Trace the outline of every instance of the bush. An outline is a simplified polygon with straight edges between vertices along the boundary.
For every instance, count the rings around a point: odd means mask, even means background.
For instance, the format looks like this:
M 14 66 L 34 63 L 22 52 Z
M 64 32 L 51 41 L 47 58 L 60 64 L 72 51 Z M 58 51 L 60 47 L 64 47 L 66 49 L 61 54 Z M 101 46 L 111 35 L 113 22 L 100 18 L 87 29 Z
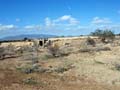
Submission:
M 59 67 L 54 70 L 54 71 L 58 73 L 65 73 L 63 72 L 68 71 L 68 69 L 64 67 Z
M 38 84 L 38 82 L 32 77 L 25 79 L 23 81 L 24 84 L 35 85 L 33 84 Z
M 7 47 L 5 47 L 8 52 L 15 52 L 15 46 L 10 43 Z
M 4 47 L 0 47 L 0 59 L 4 59 L 4 55 L 5 49 Z
M 81 49 L 78 51 L 83 53 L 86 52 L 90 52 L 94 50 L 92 50 L 87 48 L 85 49 Z
M 87 44 L 86 41 L 83 41 L 80 45 L 80 50 L 78 51 L 83 52 L 89 52 L 88 49 L 89 49 Z
M 100 38 L 103 34 L 103 31 L 99 29 L 98 28 L 95 32 L 91 32 L 90 36 L 91 35 L 94 36 L 99 36 Z
M 9 45 L 6 47 L 0 47 L 0 59 L 2 60 L 6 58 L 17 57 L 16 53 L 15 52 L 15 47 L 11 45 L 9 47 Z
M 62 64 L 58 66 L 53 70 L 58 73 L 63 73 L 70 70 L 71 69 L 75 67 L 72 62 L 69 62 L 67 61 Z
M 59 57 L 60 55 L 59 51 L 59 47 L 56 43 L 54 46 L 49 46 L 48 49 L 51 55 L 55 57 Z
M 108 47 L 97 47 L 95 48 L 84 48 L 79 50 L 79 52 L 91 52 L 96 51 L 94 52 L 104 51 L 108 51 L 112 50 Z
M 117 64 L 115 64 L 115 69 L 119 71 L 120 71 L 120 64 L 115 63 Z
M 38 57 L 34 57 L 34 56 L 30 59 L 32 59 L 32 64 L 40 63 L 39 62 Z
M 108 47 L 98 47 L 94 50 L 97 51 L 110 51 L 112 50 Z
M 28 74 L 35 73 L 44 73 L 48 70 L 36 64 L 33 65 L 29 64 L 28 65 L 20 66 L 21 67 L 16 67 L 16 69 L 22 73 Z
M 89 45 L 95 46 L 96 44 L 96 43 L 93 38 L 92 40 L 89 36 L 86 41 L 88 46 Z
M 109 30 L 108 29 L 104 30 L 97 29 L 96 31 L 91 33 L 90 35 L 95 36 L 97 36 L 103 40 L 101 41 L 105 42 L 106 38 L 107 39 L 113 40 L 115 37 L 115 35 L 113 31 Z
M 28 74 L 35 72 L 35 70 L 39 68 L 38 64 L 37 66 L 33 65 L 23 65 L 25 66 L 17 67 L 16 69 L 23 73 Z
M 33 52 L 34 51 L 33 47 L 26 45 L 22 46 L 18 49 L 18 52 L 24 53 L 25 52 Z
M 106 38 L 114 39 L 115 35 L 111 30 L 104 30 L 103 33 L 103 37 Z

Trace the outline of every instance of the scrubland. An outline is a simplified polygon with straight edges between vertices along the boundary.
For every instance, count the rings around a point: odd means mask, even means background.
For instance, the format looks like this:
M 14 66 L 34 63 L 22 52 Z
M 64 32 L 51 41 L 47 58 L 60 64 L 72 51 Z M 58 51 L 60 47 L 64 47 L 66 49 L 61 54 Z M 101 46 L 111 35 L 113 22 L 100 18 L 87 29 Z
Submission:
M 54 45 L 48 46 L 44 48 L 35 45 L 31 46 L 27 45 L 26 46 L 16 47 L 12 45 L 1 47 L 0 48 L 0 90 L 120 90 L 120 40 L 116 39 L 111 42 L 107 42 L 105 43 L 100 40 L 100 39 L 87 38 L 85 39 L 74 39 L 68 42 L 67 43 L 66 41 L 64 45 L 59 45 L 59 43 L 54 42 Z

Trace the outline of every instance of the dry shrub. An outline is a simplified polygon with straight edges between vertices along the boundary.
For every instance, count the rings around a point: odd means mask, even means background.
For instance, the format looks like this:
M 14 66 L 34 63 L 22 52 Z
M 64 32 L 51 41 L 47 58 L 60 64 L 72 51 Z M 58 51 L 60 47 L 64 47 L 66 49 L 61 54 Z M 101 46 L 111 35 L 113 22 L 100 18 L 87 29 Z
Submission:
M 68 71 L 68 68 L 63 67 L 59 67 L 54 70 L 54 71 L 58 73 L 65 73 L 63 72 Z
M 33 47 L 37 52 L 39 48 L 39 46 L 38 41 L 34 40 L 33 41 Z
M 48 49 L 50 54 L 55 57 L 66 56 L 67 56 L 71 53 L 72 53 L 73 50 L 71 50 L 73 49 L 67 46 L 61 46 L 61 47 L 56 44 L 53 46 L 49 46 Z
M 22 46 L 18 47 L 17 46 L 16 53 L 20 56 L 22 56 L 23 60 L 30 59 L 31 60 L 33 56 L 32 55 L 33 50 L 34 51 L 32 47 L 27 45 Z
M 89 37 L 88 37 L 86 41 L 87 45 L 90 45 L 95 46 L 96 44 L 97 43 L 93 40 L 95 39 L 93 39 Z
M 6 50 L 9 52 L 15 52 L 15 46 L 10 43 L 9 45 L 5 47 L 5 51 Z
M 34 49 L 30 46 L 27 45 L 23 46 L 22 46 L 17 50 L 23 53 L 24 52 L 33 52 Z
M 94 49 L 96 50 L 94 51 L 108 51 L 112 50 L 108 47 L 98 47 Z
M 78 51 L 83 52 L 93 52 L 94 51 L 95 52 L 104 51 L 108 51 L 112 50 L 108 47 L 98 47 L 94 48 L 91 48 L 81 49 Z
M 96 43 L 95 43 L 95 41 L 92 39 L 88 38 L 87 41 L 83 41 L 80 46 L 79 52 L 98 52 L 98 51 L 110 51 L 111 49 L 109 47 L 102 47 L 102 46 L 98 46 L 96 45 L 96 47 L 92 47 L 92 46 L 95 46 Z M 86 42 L 88 42 L 86 43 Z M 91 45 L 93 45 L 91 46 Z M 89 44 L 88 44 L 89 43 Z
M 64 61 L 66 62 L 63 62 L 63 64 L 57 66 L 54 70 L 55 72 L 59 73 L 63 73 L 70 70 L 71 69 L 75 68 L 75 67 L 72 62 L 68 61 Z
M 63 46 L 61 47 L 60 48 L 60 55 L 63 56 L 67 56 L 72 53 L 73 53 L 74 49 L 73 51 L 74 48 L 67 46 Z
M 48 70 L 45 68 L 44 68 L 37 64 L 24 64 L 26 65 L 19 66 L 15 68 L 22 73 L 28 74 L 35 73 L 44 73 Z
M 52 45 L 48 47 L 49 52 L 52 56 L 57 57 L 61 56 L 59 55 L 59 53 L 60 55 L 59 50 L 60 47 L 56 44 L 54 45 L 52 47 Z
M 93 50 L 91 49 L 85 48 L 87 49 L 81 49 L 78 51 L 83 52 L 91 52 Z
M 30 85 L 34 85 L 38 84 L 37 80 L 34 79 L 36 78 L 30 77 L 28 78 L 23 80 L 23 83 L 26 84 Z
M 87 41 L 83 41 L 80 46 L 80 50 L 78 51 L 83 52 L 89 52 L 90 51 L 86 42 Z
M 120 64 L 116 63 L 115 65 L 115 69 L 119 71 L 120 71 Z
M 5 48 L 4 47 L 0 47 L 0 59 L 3 59 L 4 58 L 4 54 Z
M 11 44 L 7 45 L 9 46 L 4 47 L 0 47 L 0 59 L 10 58 L 13 57 L 17 57 L 17 55 L 15 51 L 15 46 L 14 46 Z

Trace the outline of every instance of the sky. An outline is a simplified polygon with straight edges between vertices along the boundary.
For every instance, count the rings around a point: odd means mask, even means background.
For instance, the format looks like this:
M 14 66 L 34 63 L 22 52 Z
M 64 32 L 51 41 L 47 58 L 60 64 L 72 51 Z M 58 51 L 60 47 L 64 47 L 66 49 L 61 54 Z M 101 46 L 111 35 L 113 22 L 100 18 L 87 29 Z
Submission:
M 85 35 L 96 30 L 97 29 L 103 29 L 101 30 L 109 29 L 115 32 L 116 33 L 120 33 L 120 0 L 0 0 L 0 38 L 8 36 L 14 36 L 24 34 L 42 34 L 57 35 L 61 36 L 62 35 L 66 35 L 64 36 L 71 35 L 75 36 L 78 35 Z

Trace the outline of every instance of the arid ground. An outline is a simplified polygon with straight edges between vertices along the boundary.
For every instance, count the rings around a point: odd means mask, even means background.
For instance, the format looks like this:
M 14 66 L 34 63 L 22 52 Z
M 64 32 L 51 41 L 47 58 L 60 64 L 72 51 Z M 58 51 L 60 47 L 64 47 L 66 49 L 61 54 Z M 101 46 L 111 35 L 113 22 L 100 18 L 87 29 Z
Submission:
M 25 47 L 22 52 L 18 52 L 21 51 L 17 49 L 18 51 L 14 57 L 11 57 L 7 56 L 3 59 L 0 60 L 0 90 L 120 90 L 120 48 L 119 41 L 115 41 L 111 43 L 107 43 L 107 44 L 97 41 L 95 46 L 90 45 L 86 45 L 86 40 L 81 41 L 77 40 L 73 40 L 68 44 L 63 46 L 58 50 L 60 50 L 62 54 L 54 57 L 51 54 L 47 48 L 39 48 L 38 52 L 31 51 L 29 47 L 28 46 L 26 50 Z

